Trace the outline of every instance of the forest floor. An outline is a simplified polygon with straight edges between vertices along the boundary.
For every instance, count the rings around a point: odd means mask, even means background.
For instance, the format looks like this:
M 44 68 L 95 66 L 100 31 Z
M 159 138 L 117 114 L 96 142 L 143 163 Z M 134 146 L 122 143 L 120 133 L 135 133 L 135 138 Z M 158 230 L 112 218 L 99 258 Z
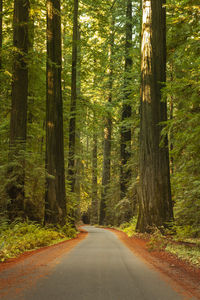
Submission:
M 0 263 L 0 275 L 7 274 L 7 276 L 0 279 L 0 295 L 11 293 L 15 294 L 25 287 L 31 285 L 40 278 L 47 275 L 43 270 L 43 269 L 47 270 L 46 265 L 50 270 L 54 265 L 56 260 L 64 254 L 72 249 L 79 242 L 86 237 L 87 234 L 82 228 L 76 239 L 65 241 L 55 245 L 24 253 L 17 258 L 7 260 L 6 262 Z M 129 237 L 123 232 L 113 229 L 109 229 L 118 236 L 118 237 L 128 248 L 148 264 L 151 268 L 159 270 L 163 276 L 165 280 L 169 282 L 178 291 L 179 287 L 183 289 L 190 294 L 200 300 L 200 269 L 193 267 L 186 262 L 179 259 L 175 256 L 164 251 L 153 251 L 149 252 L 148 247 L 148 241 L 144 239 L 136 237 Z M 26 259 L 27 257 L 31 258 L 31 266 L 26 264 Z M 15 272 L 9 272 L 10 267 L 13 271 L 14 266 Z M 31 273 L 31 280 L 27 275 Z
M 130 237 L 125 233 L 116 229 L 107 229 L 111 231 L 117 235 L 118 237 L 131 251 L 142 259 L 152 267 L 158 270 L 162 273 L 166 280 L 170 282 L 173 287 L 178 290 L 178 286 L 182 287 L 185 291 L 190 293 L 198 299 L 200 299 L 200 268 L 191 265 L 187 262 L 178 258 L 177 256 L 164 251 L 165 250 L 149 251 L 148 248 L 148 240 L 134 236 Z

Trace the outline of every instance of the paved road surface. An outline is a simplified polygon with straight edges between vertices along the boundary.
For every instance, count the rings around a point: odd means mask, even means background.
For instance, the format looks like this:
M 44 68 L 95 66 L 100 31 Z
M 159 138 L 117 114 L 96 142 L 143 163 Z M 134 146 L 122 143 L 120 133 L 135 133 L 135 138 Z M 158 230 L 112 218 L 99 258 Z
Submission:
M 54 267 L 52 271 L 48 276 L 37 281 L 36 285 L 27 290 L 23 296 L 14 298 L 9 300 L 19 299 L 32 300 L 175 300 L 188 299 L 176 293 L 166 282 L 161 275 L 152 269 L 132 253 L 112 232 L 103 229 L 99 229 L 89 226 L 83 227 L 89 232 L 88 236 L 73 249 L 62 257 L 59 264 Z M 7 300 L 9 298 L 2 298 Z

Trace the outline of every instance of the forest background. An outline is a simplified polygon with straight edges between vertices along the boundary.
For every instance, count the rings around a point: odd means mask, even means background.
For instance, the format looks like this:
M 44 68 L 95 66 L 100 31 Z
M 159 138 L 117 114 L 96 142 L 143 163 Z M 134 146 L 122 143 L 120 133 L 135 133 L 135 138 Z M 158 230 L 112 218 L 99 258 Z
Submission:
M 142 6 L 140 1 L 113 1 L 85 0 L 80 2 L 76 1 L 61 1 L 61 11 L 55 13 L 61 18 L 62 70 L 63 132 L 64 141 L 63 154 L 65 169 L 66 208 L 65 221 L 73 226 L 74 222 L 82 218 L 90 223 L 117 226 L 129 222 L 135 223 L 138 215 L 139 148 L 140 142 L 141 39 Z M 46 181 L 54 176 L 48 172 L 47 161 L 46 117 L 48 109 L 46 105 L 46 87 L 48 80 L 47 71 L 55 67 L 53 63 L 48 63 L 48 40 L 46 16 L 47 11 L 46 0 L 21 1 L 28 12 L 28 18 L 26 24 L 28 29 L 27 50 L 25 54 L 25 61 L 28 71 L 27 117 L 25 121 L 27 126 L 26 145 L 21 148 L 17 144 L 11 145 L 12 138 L 10 121 L 13 109 L 13 79 L 14 65 L 17 55 L 23 55 L 13 41 L 13 23 L 14 5 L 20 5 L 20 1 L 0 0 L 0 104 L 0 207 L 2 220 L 12 221 L 16 218 L 28 219 L 40 223 L 56 223 L 58 219 L 49 217 L 47 204 L 47 194 Z M 167 102 L 168 121 L 162 122 L 162 137 L 168 136 L 171 187 L 174 215 L 173 226 L 180 235 L 191 237 L 200 237 L 200 142 L 199 61 L 199 32 L 200 28 L 198 0 L 169 0 L 166 5 L 167 17 L 167 74 L 166 83 L 162 90 L 162 100 Z M 22 200 L 20 208 L 12 207 L 14 188 L 15 199 Z M 73 65 L 76 58 L 75 86 L 73 86 Z M 130 3 L 132 7 L 130 18 Z M 126 177 L 126 183 L 121 179 Z M 72 104 L 75 98 L 76 105 Z

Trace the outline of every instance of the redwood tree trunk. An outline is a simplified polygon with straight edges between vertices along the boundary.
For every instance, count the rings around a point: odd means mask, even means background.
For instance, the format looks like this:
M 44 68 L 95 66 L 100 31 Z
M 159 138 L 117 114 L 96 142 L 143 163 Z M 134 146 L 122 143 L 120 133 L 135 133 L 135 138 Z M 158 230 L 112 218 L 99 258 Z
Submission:
M 16 217 L 24 217 L 24 200 L 25 194 L 24 189 L 25 173 L 24 169 L 25 165 L 24 153 L 26 144 L 27 122 L 27 107 L 28 85 L 28 69 L 27 65 L 28 43 L 28 31 L 29 9 L 29 0 L 15 0 L 14 3 L 13 32 L 13 44 L 14 48 L 13 67 L 12 96 L 10 126 L 10 154 L 9 159 L 12 163 L 9 168 L 8 172 L 9 178 L 9 183 L 7 186 L 7 191 L 10 198 L 10 202 L 8 206 L 8 211 L 10 219 L 14 219 Z
M 46 174 L 47 172 L 46 180 L 45 215 L 45 222 L 55 224 L 64 224 L 66 215 L 66 201 L 65 184 L 64 161 L 63 123 L 63 110 L 61 86 L 61 66 L 62 62 L 61 51 L 61 27 L 60 4 L 60 0 L 47 0 L 47 81 L 46 114 Z
M 142 84 L 141 89 L 141 106 L 140 151 L 140 174 L 139 193 L 139 214 L 137 228 L 140 232 L 150 231 L 153 226 L 160 228 L 167 225 L 167 222 L 171 221 L 173 217 L 170 184 L 168 146 L 167 137 L 164 138 L 163 146 L 160 146 L 161 140 L 161 133 L 162 127 L 159 122 L 166 121 L 167 117 L 167 111 L 166 102 L 161 101 L 161 90 L 166 80 L 166 12 L 163 6 L 164 1 L 160 0 L 156 1 L 143 0 L 142 44 L 141 49 L 142 58 L 141 63 Z
M 112 125 L 112 116 L 109 110 L 106 114 L 105 121 L 104 133 L 103 150 L 103 161 L 102 182 L 102 188 L 101 197 L 100 208 L 99 221 L 100 225 L 104 225 L 106 222 L 106 200 L 108 199 L 108 195 L 110 182 L 110 178 L 111 158 L 111 147 Z M 112 101 L 112 97 L 113 77 L 113 58 L 114 36 L 114 17 L 112 17 L 111 31 L 110 36 L 110 56 L 109 85 L 109 89 L 108 104 L 110 105 Z
M 97 160 L 98 162 L 97 155 L 97 149 L 98 151 L 97 144 L 97 134 L 95 131 L 93 134 L 93 140 L 92 159 L 92 198 L 91 217 L 91 224 L 97 224 L 98 222 L 98 203 L 97 186 Z M 95 122 L 95 117 L 94 120 Z
M 130 95 L 132 91 L 130 84 L 131 84 L 132 58 L 130 53 L 132 46 L 132 0 L 127 0 L 126 21 L 126 32 L 125 55 L 125 68 L 124 91 L 124 96 L 122 110 L 122 116 L 121 139 L 121 160 L 120 177 L 121 199 L 123 199 L 126 195 L 128 185 L 131 175 L 131 170 L 126 166 L 129 160 L 131 155 L 131 129 L 130 125 L 127 125 L 127 121 L 130 121 L 131 114 Z
M 103 163 L 102 182 L 102 190 L 101 194 L 100 211 L 99 221 L 100 225 L 105 225 L 106 221 L 105 219 L 106 217 L 106 202 L 108 195 L 110 180 L 110 176 L 111 156 L 111 143 L 112 123 L 112 119 L 110 114 L 107 115 L 105 122 L 104 135 L 104 139 L 103 158 Z M 109 97 L 109 102 L 111 102 L 112 98 L 111 94 Z
M 72 54 L 72 67 L 71 88 L 71 99 L 70 114 L 69 135 L 69 148 L 68 169 L 68 179 L 70 183 L 70 188 L 72 193 L 76 192 L 75 191 L 75 152 L 76 130 L 76 117 L 77 95 L 77 57 L 78 47 L 77 43 L 78 39 L 78 0 L 74 0 L 74 7 L 73 28 L 73 33 Z
M 0 0 L 0 71 L 2 68 L 2 26 L 3 10 L 3 0 Z

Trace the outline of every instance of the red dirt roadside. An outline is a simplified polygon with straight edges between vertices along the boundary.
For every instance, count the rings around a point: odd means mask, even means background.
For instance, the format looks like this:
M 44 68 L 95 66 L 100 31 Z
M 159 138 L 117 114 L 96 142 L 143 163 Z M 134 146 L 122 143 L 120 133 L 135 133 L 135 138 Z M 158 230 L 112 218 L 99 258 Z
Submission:
M 25 253 L 18 258 L 12 259 L 0 264 L 0 299 L 4 300 L 11 299 L 15 299 L 14 295 L 19 295 L 23 294 L 23 291 L 36 284 L 39 279 L 46 276 L 52 272 L 54 266 L 59 263 L 62 256 L 69 251 L 82 240 L 86 237 L 87 233 L 82 228 L 81 231 L 77 238 L 37 250 Z M 157 251 L 149 252 L 147 248 L 147 241 L 136 237 L 129 238 L 125 233 L 114 229 L 109 229 L 118 236 L 119 239 L 133 252 L 146 262 L 152 268 L 159 270 L 162 275 L 164 280 L 169 282 L 177 291 L 184 290 L 184 299 L 191 299 L 191 295 L 200 300 L 200 269 L 195 268 L 171 255 L 163 251 Z
M 121 241 L 135 254 L 141 258 L 152 267 L 160 271 L 163 275 L 165 280 L 169 282 L 178 292 L 181 286 L 185 291 L 185 296 L 192 295 L 198 299 L 200 299 L 200 269 L 194 267 L 190 265 L 186 262 L 179 259 L 174 255 L 168 253 L 164 251 L 155 251 L 149 252 L 147 246 L 148 241 L 137 237 L 133 237 L 129 238 L 124 232 L 119 231 L 115 229 L 108 229 L 116 234 Z
M 56 264 L 59 263 L 59 258 L 63 255 L 67 253 L 83 239 L 86 237 L 87 233 L 82 228 L 76 238 L 69 240 L 50 246 L 44 247 L 40 249 L 24 253 L 17 258 L 7 260 L 6 262 L 0 263 L 0 299 L 14 299 L 15 295 L 18 294 L 20 295 L 23 291 L 36 283 L 40 278 L 48 275 Z

